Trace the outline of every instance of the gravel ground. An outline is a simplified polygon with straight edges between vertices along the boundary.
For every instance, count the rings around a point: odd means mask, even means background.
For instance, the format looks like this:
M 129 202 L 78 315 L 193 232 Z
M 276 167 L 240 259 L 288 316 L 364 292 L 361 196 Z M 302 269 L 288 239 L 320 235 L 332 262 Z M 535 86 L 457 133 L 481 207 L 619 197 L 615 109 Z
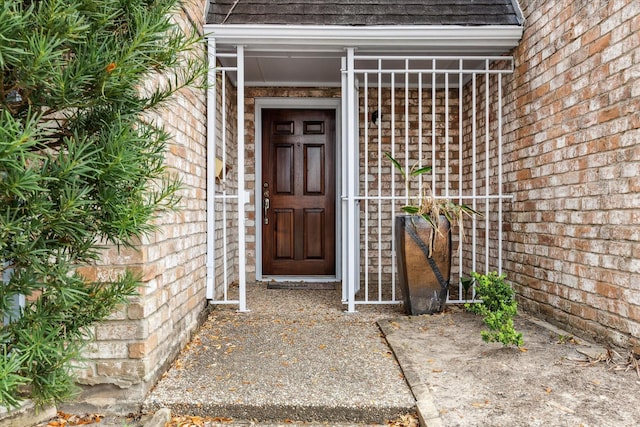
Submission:
M 400 315 L 399 307 L 376 307 L 353 314 L 344 313 L 339 290 L 297 290 L 267 289 L 263 285 L 249 289 L 248 313 L 237 313 L 233 308 L 217 308 L 146 400 L 144 407 L 150 411 L 167 406 L 176 414 L 268 421 L 302 420 L 309 421 L 380 423 L 414 411 L 415 401 L 398 365 L 376 323 L 378 319 Z

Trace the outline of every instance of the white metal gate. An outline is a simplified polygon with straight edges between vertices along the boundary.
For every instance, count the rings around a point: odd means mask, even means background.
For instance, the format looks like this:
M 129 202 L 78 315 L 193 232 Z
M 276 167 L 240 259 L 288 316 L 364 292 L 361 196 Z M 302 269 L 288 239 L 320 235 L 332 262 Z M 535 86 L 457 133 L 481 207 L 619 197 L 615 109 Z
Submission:
M 429 185 L 435 196 L 466 204 L 483 213 L 483 218 L 474 218 L 471 224 L 466 224 L 467 235 L 465 240 L 459 230 L 453 241 L 458 251 L 453 258 L 449 302 L 460 303 L 471 298 L 464 290 L 460 279 L 473 272 L 502 271 L 503 203 L 511 197 L 503 194 L 502 171 L 502 75 L 513 72 L 513 59 L 509 57 L 356 56 L 353 49 L 348 49 L 343 81 L 345 137 L 343 198 L 346 212 L 344 242 L 346 258 L 343 284 L 348 290 L 348 312 L 354 312 L 357 304 L 383 304 L 398 303 L 393 218 L 401 206 Z M 408 168 L 415 163 L 434 166 L 431 175 L 408 189 L 385 156 L 386 151 Z
M 217 52 L 215 42 L 212 38 L 208 43 L 208 53 L 211 65 L 208 78 L 209 86 L 207 101 L 208 114 L 207 133 L 207 289 L 206 296 L 213 304 L 237 304 L 240 311 L 247 311 L 246 300 L 246 278 L 245 205 L 249 200 L 245 182 L 244 97 L 244 47 L 238 46 L 235 52 Z M 232 65 L 224 66 L 220 65 L 221 58 Z M 235 86 L 230 82 L 233 78 L 236 82 Z
M 356 56 L 354 48 L 349 48 L 343 62 L 342 78 L 341 221 L 341 239 L 343 298 L 352 313 L 359 304 L 391 304 L 399 302 L 396 278 L 393 218 L 403 204 L 429 183 L 435 196 L 467 204 L 485 215 L 468 223 L 466 239 L 458 232 L 454 239 L 457 250 L 453 262 L 449 302 L 465 302 L 471 295 L 464 295 L 461 278 L 473 272 L 502 271 L 503 205 L 511 197 L 503 194 L 502 169 L 502 75 L 513 72 L 513 59 L 509 57 Z M 217 304 L 237 304 L 240 311 L 246 311 L 246 235 L 245 205 L 249 200 L 244 170 L 244 49 L 240 45 L 232 51 L 218 52 L 212 38 L 208 43 L 211 66 L 209 77 L 207 175 L 207 298 Z M 417 162 L 434 166 L 433 174 L 406 191 L 400 177 L 384 157 L 384 152 L 388 152 L 407 166 Z

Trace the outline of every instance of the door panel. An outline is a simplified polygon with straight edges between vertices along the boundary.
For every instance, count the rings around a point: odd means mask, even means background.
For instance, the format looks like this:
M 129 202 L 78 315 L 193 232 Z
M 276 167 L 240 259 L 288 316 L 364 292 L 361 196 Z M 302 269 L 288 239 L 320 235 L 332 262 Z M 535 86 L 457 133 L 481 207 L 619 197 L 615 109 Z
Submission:
M 274 164 L 275 169 L 274 173 L 275 177 L 275 188 L 274 192 L 277 194 L 293 194 L 294 190 L 294 169 L 293 164 L 294 150 L 294 146 L 290 144 L 278 144 L 275 148 L 276 152 L 275 165 Z
M 306 209 L 304 212 L 304 249 L 304 257 L 307 259 L 322 259 L 324 256 L 324 243 L 322 239 L 313 238 L 313 236 L 320 236 L 324 235 L 324 209 Z
M 305 194 L 323 194 L 324 192 L 325 173 L 324 166 L 324 147 L 312 145 L 313 146 L 305 146 Z
M 325 110 L 263 109 L 262 150 L 263 229 L 262 235 L 263 275 L 335 275 L 335 110 Z
M 294 213 L 292 209 L 274 209 L 275 222 L 274 227 L 277 231 L 274 235 L 272 242 L 274 246 L 275 257 L 278 259 L 294 259 Z

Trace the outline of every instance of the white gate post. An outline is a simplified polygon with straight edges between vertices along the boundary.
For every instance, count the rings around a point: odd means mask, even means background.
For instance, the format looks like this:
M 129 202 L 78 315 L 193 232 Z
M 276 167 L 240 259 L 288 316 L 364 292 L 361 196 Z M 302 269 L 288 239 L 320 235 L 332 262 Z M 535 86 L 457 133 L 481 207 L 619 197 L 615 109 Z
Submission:
M 215 151 L 217 132 L 215 121 L 218 113 L 217 108 L 217 86 L 216 82 L 217 66 L 216 50 L 215 39 L 209 38 L 207 41 L 209 65 L 208 72 L 208 83 L 207 106 L 208 113 L 207 116 L 207 156 L 206 201 L 207 242 L 206 267 L 206 297 L 209 301 L 215 298 L 215 240 L 214 236 L 215 232 L 215 218 L 214 214 L 215 200 Z
M 248 191 L 246 190 L 245 175 L 245 122 L 244 118 L 245 108 L 245 84 L 244 61 L 244 46 L 237 46 L 237 131 L 238 161 L 238 237 L 239 264 L 238 266 L 239 282 L 239 311 L 244 312 L 248 311 L 246 305 L 246 259 L 245 222 L 245 205 L 249 200 Z
M 341 109 L 341 153 L 340 157 L 341 167 L 341 189 L 340 194 L 341 212 L 343 216 L 341 223 L 341 237 L 340 241 L 341 249 L 341 255 L 342 275 L 341 279 L 342 285 L 342 302 L 344 303 L 350 300 L 349 286 L 350 274 L 348 259 L 348 239 L 349 227 L 345 219 L 348 211 L 347 188 L 347 183 L 349 167 L 347 160 L 348 128 L 347 109 L 347 87 L 346 64 L 346 57 L 341 57 Z
M 347 71 L 346 92 L 342 95 L 346 97 L 346 126 L 347 130 L 346 151 L 347 157 L 345 162 L 347 166 L 346 170 L 348 171 L 345 177 L 347 182 L 347 254 L 345 267 L 347 280 L 348 294 L 348 312 L 352 313 L 356 312 L 355 303 L 356 281 L 359 281 L 359 267 L 356 262 L 358 258 L 356 252 L 358 248 L 357 240 L 359 236 L 360 227 L 356 220 L 356 195 L 358 182 L 357 167 L 353 167 L 357 162 L 357 146 L 358 142 L 356 138 L 357 132 L 356 104 L 357 100 L 355 99 L 354 48 L 347 48 Z

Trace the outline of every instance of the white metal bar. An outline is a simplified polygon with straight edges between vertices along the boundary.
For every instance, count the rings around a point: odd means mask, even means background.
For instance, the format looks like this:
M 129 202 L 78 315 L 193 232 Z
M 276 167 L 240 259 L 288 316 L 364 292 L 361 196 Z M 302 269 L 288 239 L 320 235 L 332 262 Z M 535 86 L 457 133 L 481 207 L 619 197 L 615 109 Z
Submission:
M 403 301 L 389 300 L 360 300 L 362 301 L 357 301 L 357 304 L 362 305 L 382 305 L 401 304 L 402 302 Z
M 355 289 L 356 285 L 355 281 L 359 279 L 357 272 L 356 257 L 357 243 L 359 226 L 356 222 L 356 202 L 355 198 L 357 190 L 357 177 L 352 169 L 346 176 L 347 182 L 347 194 L 348 202 L 347 217 L 348 227 L 351 231 L 349 234 L 348 247 L 348 260 L 347 264 L 349 280 L 349 290 L 348 313 L 356 312 L 355 303 Z M 355 139 L 355 103 L 354 96 L 355 92 L 354 57 L 355 48 L 347 48 L 347 90 L 345 95 L 347 96 L 347 121 L 346 125 L 348 130 L 347 139 L 345 142 L 347 146 L 347 162 L 350 167 L 357 163 L 356 148 L 357 141 Z
M 396 159 L 395 150 L 395 124 L 396 120 L 395 113 L 395 73 L 390 74 L 391 81 L 390 86 L 391 96 L 391 123 L 390 127 L 391 137 L 391 149 L 392 157 Z M 391 194 L 395 196 L 396 192 L 394 175 L 392 175 L 391 186 Z M 397 271 L 391 275 L 392 289 L 395 289 L 396 285 L 396 279 Z M 392 231 L 392 239 L 395 243 L 395 234 L 397 231 L 395 228 L 395 221 L 392 221 L 391 225 Z M 397 256 L 396 252 L 397 248 L 394 248 L 392 259 L 393 265 L 395 265 Z M 382 270 L 382 266 L 380 264 L 378 268 Z M 406 163 L 404 166 L 406 171 L 407 166 Z M 393 207 L 395 210 L 395 202 Z
M 462 59 L 466 61 L 470 61 L 474 60 L 479 61 L 513 61 L 513 56 L 481 56 L 477 55 L 461 56 L 435 55 L 357 55 L 353 58 L 360 61 L 373 60 L 397 60 L 400 58 L 414 60 L 453 60 Z
M 366 182 L 364 186 L 364 196 L 368 198 L 369 194 L 368 176 L 369 172 L 369 156 L 367 155 L 369 150 L 369 134 L 368 130 L 369 126 L 368 90 L 368 72 L 363 75 L 364 81 L 364 104 L 363 108 L 365 128 L 364 137 L 364 175 Z M 364 221 L 364 242 L 365 260 L 364 273 L 365 293 L 368 297 L 369 271 L 370 264 L 369 251 L 369 203 L 364 203 L 364 212 L 365 216 Z
M 409 60 L 406 58 L 405 63 L 404 78 L 405 76 L 404 85 L 404 134 L 405 138 L 404 143 L 405 168 L 408 172 L 410 168 L 409 161 Z M 410 189 L 407 181 L 405 184 L 405 193 L 406 199 L 405 204 L 408 204 L 410 199 Z
M 208 83 L 207 98 L 207 109 L 209 113 L 207 117 L 207 186 L 206 191 L 207 195 L 206 208 L 207 233 L 206 242 L 207 246 L 206 267 L 207 271 L 206 280 L 206 297 L 209 301 L 215 298 L 215 216 L 214 212 L 215 202 L 215 152 L 217 132 L 216 129 L 216 118 L 218 113 L 217 104 L 217 84 L 216 79 L 217 75 L 216 66 L 217 66 L 216 47 L 215 39 L 207 39 L 207 46 L 209 65 L 207 76 Z
M 436 95 L 436 74 L 432 72 L 432 84 L 431 88 L 432 102 L 432 133 L 431 144 L 432 160 L 431 164 L 432 168 L 431 175 L 431 186 L 432 196 L 436 196 L 437 192 L 436 187 L 436 177 L 435 173 L 436 167 L 436 116 L 437 112 Z M 436 59 L 432 59 L 434 69 L 436 64 Z
M 405 68 L 404 72 L 405 76 L 404 85 L 404 132 L 405 169 L 408 173 L 410 169 L 409 150 L 410 141 L 409 134 L 409 107 L 410 101 L 409 82 L 409 59 L 405 59 Z M 410 204 L 410 193 L 409 176 L 407 176 L 407 180 L 405 183 L 405 205 Z M 392 289 L 395 290 L 395 280 L 396 276 L 394 274 L 393 279 L 393 285 Z M 393 298 L 395 300 L 395 294 Z
M 456 69 L 441 69 L 423 68 L 410 70 L 413 73 L 417 73 L 421 72 L 425 73 L 448 74 L 453 72 L 457 73 L 459 71 Z M 468 74 L 473 73 L 492 75 L 493 74 L 511 74 L 511 71 L 503 70 L 479 70 L 471 68 L 462 70 L 463 72 Z M 390 74 L 403 73 L 405 69 L 399 68 L 389 68 L 381 70 L 381 73 L 386 74 Z M 356 73 L 359 74 L 369 71 L 371 71 L 367 69 L 358 69 L 353 71 Z
M 464 100 L 463 85 L 463 60 L 459 59 L 459 65 L 460 71 L 458 76 L 459 80 L 458 97 L 458 170 L 458 203 L 460 204 L 464 203 L 461 197 L 464 191 L 463 186 L 463 110 L 462 108 Z M 463 293 L 462 283 L 461 279 L 463 274 L 463 240 L 464 236 L 462 227 L 458 227 L 458 280 L 458 299 L 462 299 L 461 297 Z
M 491 195 L 493 194 L 485 195 L 476 195 L 476 196 L 464 194 L 458 197 L 462 200 L 471 200 L 475 199 L 479 200 L 490 199 L 488 200 L 506 199 L 504 200 L 511 199 L 515 196 L 511 195 Z M 379 198 L 376 196 L 364 197 L 366 196 L 355 196 L 354 199 L 357 200 L 383 200 L 404 201 L 405 197 L 403 193 L 402 195 L 392 196 L 380 196 Z M 446 199 L 447 197 L 441 195 L 439 196 L 434 196 L 434 198 L 439 199 Z M 454 195 L 454 198 L 459 196 Z
M 445 181 L 444 188 L 445 198 L 449 198 L 450 179 L 449 174 L 450 157 L 449 138 L 450 138 L 449 131 L 449 74 L 445 72 L 445 127 L 444 125 L 445 131 L 445 160 L 444 164 L 445 174 Z
M 418 101 L 418 160 L 419 162 L 418 167 L 420 168 L 424 167 L 423 154 L 423 96 L 422 73 L 418 73 L 418 95 L 417 93 Z M 423 190 L 423 179 L 422 175 L 418 175 L 418 190 L 421 194 Z
M 221 71 L 221 109 L 222 113 L 221 128 L 222 161 L 225 166 L 227 163 L 227 150 L 228 146 L 227 137 L 227 110 L 226 106 L 227 88 L 227 82 L 226 71 Z M 224 253 L 223 260 L 223 300 L 228 301 L 228 292 L 229 288 L 228 277 L 228 257 L 229 259 L 228 242 L 227 212 L 228 204 L 223 202 L 222 207 L 222 217 L 223 249 Z M 226 176 L 223 175 L 221 182 L 222 186 L 222 192 L 223 198 L 227 196 Z
M 498 195 L 502 196 L 503 192 L 502 182 L 503 178 L 503 167 L 502 156 L 503 152 L 502 127 L 503 122 L 502 115 L 502 75 L 498 74 L 498 108 L 497 118 L 498 122 L 497 124 L 498 154 Z M 498 198 L 498 273 L 502 275 L 502 260 L 503 238 L 503 209 L 502 198 Z
M 489 197 L 490 191 L 490 160 L 489 156 L 490 154 L 489 150 L 490 140 L 490 125 L 489 120 L 490 116 L 489 112 L 490 106 L 490 85 L 489 76 L 485 76 L 485 196 Z M 485 274 L 489 271 L 489 241 L 490 221 L 489 214 L 490 212 L 488 199 L 485 205 Z M 488 69 L 489 63 L 487 59 L 486 66 Z
M 342 127 L 341 131 L 342 135 L 341 154 L 341 165 L 342 169 L 341 180 L 341 204 L 342 208 L 341 212 L 346 216 L 349 208 L 347 197 L 347 185 L 349 166 L 347 154 L 347 145 L 349 141 L 348 134 L 348 120 L 346 116 L 348 110 L 347 105 L 348 99 L 347 76 L 345 72 L 347 66 L 346 57 L 341 57 L 341 84 L 342 92 L 341 101 Z M 343 268 L 342 275 L 342 298 L 343 302 L 350 302 L 349 281 L 351 277 L 350 272 L 351 267 L 348 262 L 348 254 L 349 248 L 348 244 L 349 238 L 349 225 L 346 220 L 341 221 L 342 229 L 341 255 Z
M 244 46 L 239 45 L 237 49 L 237 117 L 238 163 L 238 240 L 239 263 L 238 267 L 239 281 L 239 312 L 248 312 L 246 304 L 246 250 L 245 227 L 245 204 L 248 203 L 245 179 L 245 128 L 244 121 L 245 111 L 244 104 L 245 91 Z
M 477 77 L 475 73 L 472 76 L 472 138 L 472 206 L 474 210 L 477 210 L 477 202 L 476 198 L 477 194 L 477 114 Z M 474 215 L 472 219 L 472 256 L 471 265 L 472 271 L 476 272 L 477 254 L 477 217 Z M 472 293 L 472 297 L 475 297 L 475 285 Z
M 237 71 L 237 66 L 218 66 L 217 69 L 219 71 L 227 71 L 225 72 L 233 71 Z M 234 57 L 236 56 L 235 54 Z
M 378 241 L 380 242 L 381 238 L 382 220 L 382 202 L 381 198 L 382 192 L 382 162 L 383 160 L 382 147 L 382 74 L 379 72 L 382 67 L 382 62 L 380 59 L 377 64 L 378 66 L 377 80 L 378 82 L 377 93 L 378 125 L 377 129 L 378 151 L 378 186 L 377 199 L 378 221 Z M 382 264 L 383 255 L 380 243 L 378 246 L 378 283 L 381 283 L 383 279 Z M 395 245 L 392 238 L 392 265 L 395 265 Z

